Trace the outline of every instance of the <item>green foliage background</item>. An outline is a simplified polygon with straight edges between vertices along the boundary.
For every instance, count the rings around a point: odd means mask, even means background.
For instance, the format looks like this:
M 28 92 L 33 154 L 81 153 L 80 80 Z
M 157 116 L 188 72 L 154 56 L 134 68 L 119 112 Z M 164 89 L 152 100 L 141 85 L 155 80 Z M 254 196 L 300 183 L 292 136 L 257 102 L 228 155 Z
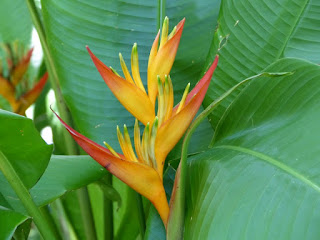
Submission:
M 125 123 L 132 134 L 134 120 L 118 102 L 102 80 L 85 49 L 86 44 L 105 63 L 121 72 L 118 56 L 120 51 L 129 64 L 132 44 L 138 42 L 140 70 L 145 84 L 148 57 L 151 45 L 163 18 L 167 15 L 170 19 L 170 29 L 186 16 L 186 23 L 175 62 L 171 72 L 175 93 L 175 103 L 179 100 L 188 81 L 194 86 L 211 63 L 216 53 L 220 54 L 220 60 L 203 105 L 207 107 L 218 97 L 240 81 L 262 72 L 291 72 L 291 75 L 274 78 L 258 78 L 234 92 L 218 107 L 193 135 L 189 150 L 184 239 L 319 239 L 320 200 L 319 129 L 320 49 L 320 4 L 315 0 L 241 0 L 135 1 L 82 1 L 42 0 L 40 11 L 48 45 L 59 80 L 61 89 L 77 130 L 100 144 L 105 140 L 119 151 L 115 127 Z M 85 223 L 81 221 L 77 196 L 72 190 L 88 185 L 88 195 L 91 201 L 94 235 L 91 239 L 107 239 L 108 213 L 114 223 L 113 233 L 114 239 L 136 239 L 140 235 L 134 192 L 113 177 L 108 196 L 96 184 L 107 172 L 87 156 L 50 156 L 51 147 L 43 142 L 30 120 L 0 111 L 0 129 L 1 133 L 0 150 L 4 153 L 27 186 L 37 205 L 43 206 L 60 197 L 70 231 L 69 235 L 79 239 L 88 239 Z M 17 227 L 28 218 L 26 211 L 4 177 L 0 173 L 0 219 L 7 219 L 0 229 L 0 239 L 10 239 Z M 6 19 L 6 24 L 0 24 L 0 38 L 15 36 L 21 40 L 28 42 L 31 30 L 31 22 L 25 1 L 18 5 L 10 1 L 2 1 L 0 5 L 0 19 Z M 145 239 L 165 239 L 165 232 L 162 224 L 153 208 L 145 200 L 144 204 L 147 222 Z M 180 142 L 167 159 L 168 163 L 176 168 L 181 148 Z M 164 182 L 169 193 L 172 188 L 175 170 L 169 166 Z M 118 207 L 117 194 L 121 195 L 121 207 Z M 12 25 L 14 15 L 21 23 Z M 22 136 L 17 133 L 29 130 L 29 134 Z M 53 205 L 52 210 L 58 212 L 59 205 Z M 59 148 L 59 154 L 65 151 L 63 144 Z M 36 149 L 34 154 L 30 147 L 24 144 L 30 144 Z M 56 137 L 55 141 L 61 144 L 62 138 Z M 114 203 L 110 212 L 110 198 Z M 15 14 L 8 9 L 14 9 L 20 14 Z M 11 158 L 10 151 L 17 155 Z M 26 148 L 33 157 L 29 157 Z

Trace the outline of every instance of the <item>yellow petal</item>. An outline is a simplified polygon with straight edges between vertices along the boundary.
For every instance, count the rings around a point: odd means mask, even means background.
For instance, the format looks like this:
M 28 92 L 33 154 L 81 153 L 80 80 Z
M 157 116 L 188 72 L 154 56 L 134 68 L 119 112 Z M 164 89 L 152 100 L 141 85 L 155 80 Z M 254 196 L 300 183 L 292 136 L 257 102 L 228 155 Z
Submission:
M 171 117 L 174 101 L 174 97 L 172 81 L 170 75 L 166 76 L 165 77 L 165 88 L 166 104 L 166 108 L 167 106 L 165 117 L 165 121 L 169 119 Z
M 150 141 L 148 145 L 149 149 L 148 151 L 149 153 L 149 158 L 150 158 L 152 162 L 153 168 L 157 168 L 157 163 L 155 155 L 155 144 L 158 128 L 158 117 L 156 117 L 153 123 L 152 128 L 150 134 Z M 162 174 L 159 174 L 161 177 L 162 179 Z
M 176 32 L 177 27 L 175 26 L 171 32 L 168 36 L 167 40 L 168 38 L 168 40 L 172 38 Z
M 199 82 L 201 88 L 195 87 L 197 91 L 188 102 L 186 102 L 184 106 L 180 111 L 174 114 L 165 122 L 161 126 L 158 130 L 158 132 L 155 144 L 155 153 L 157 161 L 158 170 L 159 174 L 162 173 L 164 162 L 167 155 L 181 138 L 189 126 L 199 109 L 209 86 L 217 62 L 214 62 L 210 68 L 204 76 Z
M 126 145 L 127 150 L 131 159 L 132 159 L 132 161 L 138 162 L 138 159 L 137 159 L 133 149 L 129 133 L 128 132 L 126 125 L 124 125 L 124 138 Z
M 142 155 L 144 160 L 149 166 L 153 166 L 152 163 L 152 162 L 149 156 L 149 151 L 150 133 L 150 124 L 148 123 L 145 127 L 142 138 Z
M 164 87 L 161 81 L 159 75 L 158 78 L 158 111 L 157 115 L 159 119 L 159 126 L 161 125 L 165 117 L 167 104 L 166 105 L 165 99 L 166 101 L 165 96 L 166 98 L 164 91 Z
M 176 32 L 173 37 L 166 42 L 157 53 L 153 60 L 150 64 L 148 68 L 148 93 L 151 101 L 154 106 L 157 94 L 157 75 L 159 75 L 163 83 L 165 80 L 165 75 L 169 75 L 172 66 L 176 55 L 183 29 L 185 19 L 183 19 L 177 26 Z
M 108 86 L 115 96 L 126 109 L 141 122 L 145 125 L 149 122 L 153 122 L 155 115 L 154 107 L 151 102 L 146 93 L 143 92 L 140 88 L 113 73 L 112 70 L 102 63 L 91 51 L 87 46 L 87 48 L 89 53 L 96 67 L 100 73 L 102 77 Z
M 145 160 L 142 153 L 141 139 L 140 132 L 139 124 L 137 119 L 135 119 L 134 132 L 134 142 L 135 148 L 138 158 L 139 162 L 146 162 L 144 163 L 148 164 Z
M 136 42 L 133 46 L 132 50 L 131 59 L 131 66 L 132 74 L 135 84 L 144 92 L 146 92 L 140 76 L 139 66 L 138 55 L 137 45 Z
M 119 126 L 117 126 L 117 133 L 118 141 L 120 145 L 122 151 L 125 157 L 126 160 L 127 158 L 127 161 L 135 161 L 135 159 L 132 159 L 130 155 L 130 152 L 128 151 L 128 147 L 122 134 L 119 128 Z
M 165 225 L 167 222 L 169 212 L 169 208 L 165 193 L 161 179 L 156 171 L 152 168 L 146 165 L 136 162 L 127 161 L 120 158 L 116 157 L 107 149 L 87 138 L 70 127 L 55 113 L 55 114 L 74 139 L 81 147 L 86 152 L 101 165 L 118 178 L 136 191 L 150 200 L 154 205 L 158 211 Z
M 159 38 L 160 34 L 160 30 L 159 30 L 155 39 L 152 46 L 149 57 L 148 64 L 148 68 L 149 70 L 149 66 L 153 63 L 155 57 L 156 57 L 158 50 Z
M 167 42 L 168 37 L 169 23 L 169 18 L 166 16 L 164 19 L 162 27 L 161 37 L 159 49 L 161 49 L 163 45 Z
M 190 83 L 188 83 L 186 87 L 181 100 L 179 106 L 177 110 L 177 113 L 179 113 L 183 107 L 185 103 L 186 98 L 188 94 L 190 86 Z
M 126 80 L 131 83 L 133 83 L 133 81 L 128 69 L 123 58 L 121 53 L 119 53 L 120 62 L 122 69 L 123 72 Z
M 111 153 L 116 157 L 121 158 L 117 152 L 106 142 L 105 141 L 103 142 L 104 144 Z

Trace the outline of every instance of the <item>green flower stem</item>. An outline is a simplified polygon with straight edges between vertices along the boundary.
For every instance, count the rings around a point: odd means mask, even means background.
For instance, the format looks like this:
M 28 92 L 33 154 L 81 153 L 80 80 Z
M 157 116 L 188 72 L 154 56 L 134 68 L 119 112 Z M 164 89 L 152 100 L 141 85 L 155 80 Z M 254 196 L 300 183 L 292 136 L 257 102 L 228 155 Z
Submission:
M 59 232 L 62 236 L 63 239 L 76 240 L 78 239 L 76 234 L 75 231 L 74 227 L 69 220 L 64 208 L 64 207 L 60 198 L 59 198 L 52 202 L 51 205 L 52 210 L 51 213 L 50 213 L 55 223 L 58 228 Z
M 46 240 L 57 239 L 54 233 L 54 229 L 52 227 L 48 222 L 34 202 L 28 190 L 25 186 L 20 178 L 14 168 L 4 154 L 0 150 L 0 169 L 15 192 L 24 206 L 30 216 L 31 216 L 43 238 Z
M 167 233 L 167 239 L 183 239 L 184 220 L 185 206 L 185 192 L 186 184 L 187 164 L 187 160 L 188 148 L 192 135 L 203 120 L 207 118 L 210 113 L 225 99 L 232 93 L 242 85 L 256 78 L 261 77 L 275 77 L 287 75 L 292 74 L 287 72 L 281 73 L 268 73 L 264 72 L 246 79 L 237 84 L 227 91 L 214 101 L 200 114 L 198 116 L 190 126 L 184 138 L 182 146 L 181 160 L 179 166 L 176 176 L 175 183 L 176 183 L 174 201 L 170 207 L 170 213 L 168 226 Z
M 56 99 L 58 110 L 60 115 L 68 125 L 71 125 L 71 117 L 69 113 L 59 86 L 59 79 L 51 53 L 49 50 L 46 39 L 44 30 L 42 25 L 35 5 L 34 0 L 26 0 L 29 11 L 34 25 L 38 33 L 44 54 L 44 58 L 47 68 L 49 75 L 49 80 L 54 91 Z M 66 130 L 64 130 L 63 133 L 67 151 L 67 154 L 72 155 L 77 154 L 77 147 L 71 136 L 70 136 Z
M 85 231 L 86 239 L 89 240 L 93 240 L 97 239 L 96 236 L 95 226 L 94 224 L 90 201 L 88 193 L 87 187 L 84 187 L 79 189 L 78 188 L 77 192 L 80 208 L 82 218 L 83 226 Z
M 51 229 L 54 230 L 55 238 L 56 239 L 62 239 L 62 238 L 58 229 L 58 227 L 55 222 L 53 218 L 53 217 L 50 212 L 49 207 L 48 205 L 41 207 L 40 210 L 41 211 L 43 215 L 46 219 L 48 223 L 49 224 L 51 225 Z
M 138 193 L 136 193 L 136 196 L 138 211 L 139 225 L 141 237 L 141 239 L 144 239 L 145 230 L 146 230 L 145 218 L 143 205 L 142 196 Z
M 38 33 L 39 37 L 43 50 L 44 54 L 44 58 L 49 74 L 49 78 L 52 88 L 54 91 L 56 99 L 58 110 L 61 117 L 68 125 L 72 125 L 72 120 L 67 107 L 64 100 L 62 93 L 59 86 L 59 79 L 53 59 L 50 51 L 48 47 L 44 30 L 42 25 L 35 5 L 34 0 L 27 0 L 27 5 L 34 25 Z M 87 239 L 94 239 L 95 235 L 93 220 L 91 212 L 91 208 L 88 194 L 87 189 L 79 189 L 78 192 L 78 197 L 82 216 L 86 218 L 86 222 L 85 226 L 86 234 Z M 74 155 L 78 154 L 78 150 L 77 146 L 72 138 L 66 130 L 63 130 L 63 135 L 66 146 L 66 153 L 69 155 Z
M 157 24 L 157 31 L 161 29 L 162 28 L 162 24 L 165 17 L 166 1 L 167 0 L 158 0 L 158 7 Z
M 114 234 L 113 231 L 113 201 L 108 197 L 104 194 L 104 231 L 105 229 L 104 235 L 104 239 L 107 240 L 111 240 L 114 238 L 113 235 Z M 105 181 L 105 184 L 112 186 L 112 174 L 108 172 L 104 177 Z

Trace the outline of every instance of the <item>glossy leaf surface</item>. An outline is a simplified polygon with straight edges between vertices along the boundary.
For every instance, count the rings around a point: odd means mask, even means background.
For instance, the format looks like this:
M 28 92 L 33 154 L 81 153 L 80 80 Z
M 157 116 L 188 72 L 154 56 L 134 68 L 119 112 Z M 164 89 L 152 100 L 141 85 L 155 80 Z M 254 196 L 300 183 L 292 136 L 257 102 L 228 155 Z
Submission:
M 320 233 L 317 223 L 319 218 L 320 186 L 319 143 L 320 129 L 318 122 L 320 115 L 320 80 L 320 70 L 319 66 L 298 59 L 284 59 L 276 62 L 266 70 L 270 72 L 295 72 L 290 76 L 275 78 L 260 78 L 253 81 L 230 106 L 221 119 L 216 131 L 214 145 L 212 149 L 193 158 L 189 164 L 189 191 L 187 204 L 188 208 L 186 220 L 185 239 L 319 239 Z
M 16 230 L 17 227 L 27 219 L 27 217 L 20 214 L 7 209 L 2 209 L 1 207 L 0 212 L 0 220 L 1 224 L 0 233 L 0 239 L 7 240 L 11 240 L 15 230 Z
M 320 7 L 318 1 L 299 0 L 295 1 L 277 0 L 259 1 L 255 0 L 241 1 L 225 0 L 222 4 L 218 19 L 219 25 L 208 64 L 209 65 L 216 53 L 216 49 L 219 48 L 219 39 L 229 36 L 227 40 L 222 42 L 223 47 L 220 51 L 220 58 L 218 67 L 215 72 L 213 81 L 209 89 L 203 105 L 207 106 L 215 99 L 234 85 L 246 78 L 257 74 L 261 72 L 272 63 L 284 57 L 298 57 L 320 64 L 320 31 L 318 27 L 320 20 Z M 213 127 L 215 128 L 226 107 L 231 103 L 240 91 L 239 88 L 227 101 L 223 102 L 210 118 Z
M 90 183 L 99 180 L 107 171 L 94 161 L 88 156 L 57 156 L 53 155 L 48 166 L 48 167 L 39 181 L 35 186 L 30 189 L 30 192 L 34 200 L 39 207 L 47 204 L 66 193 L 68 191 L 77 189 Z M 16 210 L 22 213 L 26 214 L 25 210 L 11 188 L 6 188 L 3 184 L 0 189 L 4 189 L 5 194 L 1 201 L 8 205 L 12 206 Z
M 10 112 L 0 110 L 0 151 L 4 154 L 23 182 L 25 186 L 29 189 L 35 185 L 47 167 L 52 151 L 52 146 L 46 144 L 37 131 L 34 126 L 32 120 Z M 2 173 L 0 171 L 0 205 L 15 210 L 23 211 L 24 209 L 20 204 L 16 204 L 19 202 L 9 184 Z
M 23 0 L 18 0 L 14 1 L 8 0 L 2 0 L 0 4 L 0 17 L 1 21 L 0 28 L 0 42 L 12 42 L 18 40 L 25 44 L 29 44 L 31 39 L 32 24 L 30 14 L 28 11 L 26 2 Z

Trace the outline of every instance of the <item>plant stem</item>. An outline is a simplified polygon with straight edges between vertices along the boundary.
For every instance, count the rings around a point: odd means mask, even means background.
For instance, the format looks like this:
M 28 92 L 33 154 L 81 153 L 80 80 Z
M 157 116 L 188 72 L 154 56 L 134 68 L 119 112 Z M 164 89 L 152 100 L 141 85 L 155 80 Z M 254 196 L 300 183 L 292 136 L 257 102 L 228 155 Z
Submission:
M 104 239 L 107 240 L 112 240 L 114 236 L 113 235 L 113 201 L 106 196 L 104 195 L 104 231 L 105 229 L 104 235 Z M 111 186 L 112 186 L 112 174 L 108 172 L 104 177 L 105 181 L 105 183 Z
M 145 220 L 144 210 L 143 206 L 142 197 L 139 193 L 136 193 L 136 196 L 138 211 L 139 225 L 141 237 L 141 239 L 144 239 L 145 229 L 146 229 Z
M 29 11 L 34 25 L 38 33 L 44 54 L 44 58 L 49 74 L 49 79 L 53 90 L 54 90 L 58 111 L 61 117 L 67 124 L 71 126 L 72 120 L 71 116 L 65 103 L 61 90 L 59 86 L 59 79 L 53 59 L 47 43 L 44 29 L 41 22 L 35 5 L 34 0 L 26 0 Z M 86 188 L 78 189 L 78 197 L 82 215 L 86 221 L 84 225 L 87 239 L 95 239 L 96 237 L 93 221 L 89 199 L 88 193 Z M 74 155 L 78 154 L 78 150 L 77 146 L 72 138 L 66 130 L 63 130 L 63 135 L 64 141 L 66 145 L 66 154 L 70 155 Z
M 162 28 L 162 24 L 165 17 L 166 1 L 167 0 L 158 0 L 158 5 L 157 26 L 157 31 L 161 29 Z
M 235 90 L 244 84 L 254 79 L 262 76 L 267 77 L 276 77 L 291 74 L 286 72 L 282 73 L 268 73 L 264 72 L 257 75 L 248 78 L 240 82 L 227 91 L 214 101 L 202 112 L 198 116 L 190 126 L 185 135 L 182 146 L 181 161 L 180 161 L 178 170 L 176 174 L 175 185 L 175 200 L 170 206 L 170 213 L 168 226 L 167 233 L 167 239 L 183 239 L 184 214 L 185 206 L 185 192 L 186 184 L 187 164 L 187 160 L 188 148 L 192 135 L 203 120 L 207 118 L 210 113 L 225 99 Z M 212 146 L 212 143 L 209 145 Z
M 50 212 L 49 207 L 48 205 L 41 207 L 40 210 L 41 211 L 43 215 L 46 219 L 48 223 L 49 224 L 51 225 L 51 229 L 54 230 L 55 238 L 58 239 L 62 239 L 60 233 L 56 224 L 54 221 L 53 217 Z
M 86 237 L 87 240 L 95 240 L 96 238 L 96 234 L 91 207 L 90 201 L 88 193 L 87 187 L 85 187 L 78 189 L 77 192 L 80 208 L 81 213 Z
M 49 78 L 51 86 L 54 91 L 58 109 L 60 115 L 68 125 L 71 125 L 71 117 L 68 110 L 66 105 L 61 91 L 59 85 L 59 80 L 58 76 L 52 56 L 48 47 L 44 30 L 42 25 L 35 5 L 34 0 L 26 0 L 29 11 L 34 25 L 38 33 L 41 44 L 44 54 L 44 58 L 49 74 Z M 77 154 L 77 148 L 72 138 L 65 129 L 63 133 L 67 151 L 67 154 L 72 155 Z
M 66 213 L 62 202 L 60 198 L 58 198 L 53 202 L 51 203 L 52 211 L 51 215 L 55 222 L 63 239 L 73 240 L 77 240 L 78 239 L 76 235 L 74 227 L 70 222 Z
M 30 216 L 31 216 L 43 238 L 46 240 L 56 239 L 55 236 L 54 231 L 51 226 L 41 212 L 34 202 L 28 190 L 25 186 L 20 178 L 14 168 L 4 154 L 0 150 L 0 169 L 15 192 L 24 206 Z

